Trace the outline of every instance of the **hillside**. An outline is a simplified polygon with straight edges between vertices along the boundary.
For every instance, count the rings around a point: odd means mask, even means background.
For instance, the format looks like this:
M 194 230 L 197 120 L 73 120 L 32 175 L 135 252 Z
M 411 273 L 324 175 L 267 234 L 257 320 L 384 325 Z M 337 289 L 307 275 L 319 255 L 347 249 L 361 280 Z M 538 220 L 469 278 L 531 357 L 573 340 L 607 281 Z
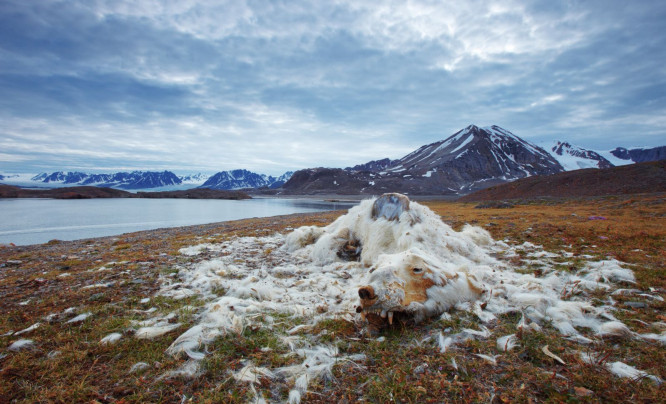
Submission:
M 8 185 L 0 184 L 0 198 L 43 198 L 66 199 L 79 199 L 102 198 L 127 198 L 133 195 L 129 192 L 115 189 L 89 186 L 70 187 L 39 190 L 25 189 L 18 187 Z
M 230 199 L 235 200 L 252 198 L 247 193 L 240 191 L 233 191 L 202 189 L 195 189 L 176 191 L 144 192 L 132 193 L 116 189 L 91 186 L 68 187 L 51 189 L 37 190 L 25 189 L 18 187 L 0 184 L 0 198 L 39 198 L 72 199 L 111 198 L 167 198 L 190 199 Z
M 228 199 L 232 200 L 251 199 L 251 198 L 247 193 L 240 191 L 217 190 L 204 188 L 199 188 L 197 189 L 175 191 L 145 192 L 139 192 L 135 195 L 140 198 L 164 198 L 187 199 Z
M 605 169 L 586 169 L 559 173 L 548 176 L 530 177 L 484 189 L 465 196 L 458 200 L 462 202 L 543 197 L 571 197 L 666 192 L 666 160 L 642 163 Z

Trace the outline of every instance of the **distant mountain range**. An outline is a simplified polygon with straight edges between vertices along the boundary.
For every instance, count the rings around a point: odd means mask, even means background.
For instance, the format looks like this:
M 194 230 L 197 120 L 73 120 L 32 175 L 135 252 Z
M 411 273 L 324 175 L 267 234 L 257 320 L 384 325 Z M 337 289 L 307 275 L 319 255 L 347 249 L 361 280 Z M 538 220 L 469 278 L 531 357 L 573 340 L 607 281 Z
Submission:
M 637 163 L 642 162 L 666 160 L 666 146 L 660 146 L 662 147 L 648 148 L 636 148 L 628 150 L 627 148 L 619 147 L 609 152 L 619 159 Z
M 110 174 L 89 174 L 81 172 L 55 172 L 50 174 L 44 173 L 38 175 L 32 178 L 33 181 L 41 182 L 46 184 L 57 183 L 72 185 L 88 185 L 102 187 L 129 189 L 139 189 L 163 187 L 177 185 L 182 183 L 181 179 L 173 173 L 169 171 L 158 172 L 142 171 L 134 171 L 132 172 L 122 172 Z
M 27 177 L 19 175 L 0 175 L 0 181 L 9 184 L 25 186 L 81 186 L 88 185 L 133 190 L 159 188 L 166 189 L 205 188 L 218 190 L 271 189 L 272 193 L 295 194 L 378 194 L 386 192 L 400 192 L 416 195 L 462 195 L 481 189 L 527 177 L 547 175 L 586 168 L 609 168 L 614 166 L 666 159 L 666 146 L 651 148 L 619 148 L 609 151 L 593 151 L 560 140 L 548 145 L 535 145 L 498 126 L 482 127 L 470 125 L 444 140 L 425 145 L 399 159 L 393 160 L 385 158 L 346 168 L 312 168 L 291 172 L 275 177 L 244 170 L 221 171 L 213 175 L 197 174 L 178 176 L 170 171 L 157 172 L 147 171 L 122 172 L 109 174 L 91 174 L 80 172 L 56 172 Z
M 258 174 L 245 170 L 221 171 L 211 176 L 201 173 L 182 176 L 178 176 L 170 171 L 157 172 L 147 171 L 122 172 L 106 174 L 92 174 L 81 172 L 64 172 L 42 173 L 34 176 L 14 175 L 8 175 L 0 176 L 0 180 L 10 184 L 19 184 L 23 186 L 59 187 L 64 186 L 91 186 L 133 190 L 160 188 L 206 188 L 220 190 L 235 190 L 247 188 L 276 188 L 284 184 L 294 172 L 288 172 L 279 177 Z
M 240 170 L 227 171 L 219 172 L 207 179 L 200 187 L 204 188 L 228 190 L 233 189 L 258 188 L 278 188 L 285 184 L 294 172 L 288 172 L 277 178 L 240 169 Z
M 557 142 L 547 147 L 540 147 L 524 140 L 505 129 L 495 126 L 481 128 L 472 124 L 444 140 L 423 146 L 399 160 L 386 159 L 373 161 L 344 169 L 316 168 L 297 171 L 283 187 L 285 194 L 379 194 L 392 191 L 418 195 L 461 195 L 502 183 L 533 176 L 547 175 L 584 168 L 606 168 L 655 159 L 664 159 L 666 146 L 649 149 L 639 148 L 628 150 L 621 148 L 608 152 L 598 152 L 572 145 L 567 142 Z

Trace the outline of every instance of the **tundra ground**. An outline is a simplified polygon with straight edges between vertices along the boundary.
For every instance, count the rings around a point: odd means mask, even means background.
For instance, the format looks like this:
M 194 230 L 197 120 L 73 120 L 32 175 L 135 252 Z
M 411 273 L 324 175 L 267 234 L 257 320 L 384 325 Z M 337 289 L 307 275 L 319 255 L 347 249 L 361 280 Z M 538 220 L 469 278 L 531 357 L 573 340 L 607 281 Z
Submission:
M 214 256 L 214 251 L 191 257 L 178 252 L 182 248 L 203 243 L 224 243 L 236 237 L 269 235 L 305 225 L 327 225 L 344 211 L 248 220 L 126 234 L 121 236 L 66 242 L 53 241 L 44 245 L 0 248 L 0 365 L 0 402 L 246 402 L 260 396 L 269 401 L 287 401 L 291 382 L 259 376 L 256 383 L 240 381 L 233 376 L 249 361 L 266 369 L 301 363 L 275 330 L 249 327 L 215 340 L 195 377 L 178 376 L 187 359 L 172 357 L 165 352 L 174 339 L 194 323 L 206 300 L 195 295 L 181 300 L 159 296 L 160 278 L 176 273 L 180 267 Z M 505 315 L 489 327 L 495 336 L 515 333 L 519 345 L 507 353 L 498 349 L 495 338 L 473 338 L 442 353 L 435 342 L 438 335 L 480 328 L 480 321 L 473 314 L 453 312 L 450 319 L 431 319 L 414 326 L 397 326 L 376 337 L 363 334 L 360 323 L 334 318 L 294 333 L 336 348 L 341 357 L 358 354 L 366 355 L 363 361 L 340 360 L 333 368 L 333 377 L 311 381 L 303 402 L 556 402 L 567 401 L 602 402 L 662 402 L 665 387 L 648 378 L 619 378 L 610 372 L 606 364 L 624 362 L 657 378 L 666 379 L 666 350 L 660 342 L 631 338 L 594 339 L 593 344 L 583 345 L 563 338 L 549 326 L 541 332 L 518 332 L 516 315 Z M 588 260 L 614 258 L 630 265 L 638 283 L 626 286 L 641 292 L 613 295 L 617 307 L 614 315 L 638 334 L 663 334 L 666 323 L 666 198 L 665 194 L 578 199 L 514 201 L 513 207 L 477 209 L 478 203 L 428 202 L 424 203 L 458 230 L 467 222 L 484 227 L 497 239 L 516 245 L 526 242 L 543 246 L 545 251 L 573 253 L 560 270 L 575 271 Z M 149 316 L 173 314 L 165 322 L 182 324 L 180 328 L 152 339 L 136 338 L 136 324 Z M 266 313 L 275 317 L 277 331 L 292 330 L 307 319 Z M 516 270 L 534 274 L 541 270 L 526 255 L 510 258 Z M 591 364 L 581 359 L 581 351 L 596 352 Z M 121 339 L 114 343 L 99 343 L 113 332 Z M 594 298 L 601 302 L 609 297 L 600 291 Z

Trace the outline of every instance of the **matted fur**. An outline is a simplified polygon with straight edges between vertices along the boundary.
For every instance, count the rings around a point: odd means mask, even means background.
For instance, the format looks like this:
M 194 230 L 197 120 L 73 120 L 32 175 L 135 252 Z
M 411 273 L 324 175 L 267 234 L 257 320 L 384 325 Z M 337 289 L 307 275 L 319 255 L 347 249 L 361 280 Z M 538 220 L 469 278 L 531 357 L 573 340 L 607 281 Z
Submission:
M 198 316 L 198 323 L 178 337 L 168 349 L 169 354 L 189 356 L 193 361 L 205 358 L 205 346 L 225 333 L 241 333 L 247 327 L 263 327 L 273 329 L 273 313 L 286 313 L 306 319 L 299 329 L 280 336 L 284 344 L 304 359 L 301 364 L 262 373 L 269 378 L 281 375 L 293 383 L 292 397 L 295 402 L 312 378 L 330 376 L 329 368 L 344 357 L 325 354 L 333 348 L 298 335 L 321 320 L 333 317 L 359 321 L 364 313 L 355 312 L 360 303 L 359 288 L 372 285 L 378 295 L 382 288 L 391 288 L 379 306 L 379 319 L 382 310 L 399 312 L 419 318 L 441 315 L 450 316 L 446 311 L 461 310 L 475 314 L 484 322 L 493 321 L 499 314 L 512 311 L 523 312 L 518 328 L 538 331 L 551 323 L 563 335 L 582 343 L 591 341 L 578 330 L 588 327 L 598 335 L 639 337 L 612 316 L 612 300 L 605 306 L 593 306 L 585 295 L 588 290 L 605 289 L 611 294 L 615 282 L 632 283 L 633 273 L 616 260 L 592 262 L 578 273 L 558 271 L 552 258 L 566 255 L 546 252 L 531 244 L 515 246 L 493 240 L 484 229 L 468 225 L 456 232 L 427 207 L 412 201 L 406 209 L 388 211 L 401 213 L 388 219 L 372 213 L 374 200 L 365 200 L 326 227 L 307 226 L 296 229 L 286 236 L 234 238 L 221 244 L 203 244 L 182 249 L 182 253 L 194 258 L 205 251 L 215 258 L 181 266 L 176 277 L 165 276 L 160 294 L 180 298 L 196 295 L 208 301 Z M 542 267 L 541 276 L 521 273 L 493 256 L 513 256 L 518 251 Z M 458 341 L 477 336 L 478 331 L 466 330 L 458 334 L 440 337 L 437 342 L 441 351 Z M 344 245 L 361 246 L 359 255 L 337 254 Z M 510 348 L 513 341 L 500 339 L 501 350 Z M 153 323 L 140 326 L 158 326 L 161 318 L 156 318 Z M 409 295 L 411 300 L 407 306 L 401 307 Z M 414 279 L 408 278 L 409 273 L 419 275 Z M 346 359 L 361 360 L 362 355 Z M 659 339 L 654 335 L 645 335 L 650 339 Z

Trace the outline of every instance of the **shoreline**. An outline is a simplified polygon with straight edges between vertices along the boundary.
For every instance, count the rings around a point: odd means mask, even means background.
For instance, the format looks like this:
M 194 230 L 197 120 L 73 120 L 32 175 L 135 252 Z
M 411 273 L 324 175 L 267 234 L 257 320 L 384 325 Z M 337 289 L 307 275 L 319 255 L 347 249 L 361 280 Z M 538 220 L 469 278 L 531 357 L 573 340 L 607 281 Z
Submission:
M 185 225 L 133 231 L 95 237 L 85 237 L 69 240 L 55 238 L 41 243 L 22 244 L 18 244 L 11 242 L 0 243 L 0 253 L 9 249 L 25 247 L 37 247 L 55 244 L 63 245 L 70 244 L 85 243 L 130 237 L 140 239 L 154 237 L 171 237 L 172 233 L 177 236 L 186 235 L 197 237 L 196 234 L 211 234 L 217 231 L 225 231 L 229 228 L 238 225 L 245 227 L 245 222 L 250 222 L 254 225 L 273 225 L 284 221 L 289 222 L 301 220 L 306 220 L 311 216 L 328 215 L 337 213 L 339 215 L 344 213 L 347 209 L 334 209 L 336 210 L 309 212 L 295 213 L 289 214 L 226 220 L 200 224 Z

